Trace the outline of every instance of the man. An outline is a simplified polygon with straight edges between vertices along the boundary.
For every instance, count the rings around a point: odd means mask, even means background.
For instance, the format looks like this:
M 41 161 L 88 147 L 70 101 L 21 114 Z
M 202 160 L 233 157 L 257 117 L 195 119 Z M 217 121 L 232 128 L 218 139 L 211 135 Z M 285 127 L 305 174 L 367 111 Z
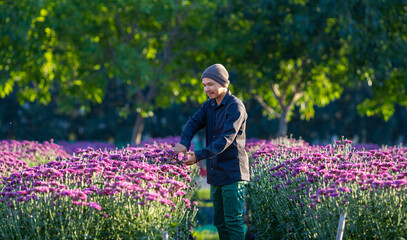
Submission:
M 245 185 L 250 179 L 248 157 L 245 149 L 246 135 L 245 137 L 247 115 L 245 107 L 241 100 L 231 94 L 228 88 L 229 84 L 229 74 L 223 65 L 219 64 L 214 64 L 206 69 L 203 73 L 201 77 L 205 92 L 209 98 L 191 118 L 187 122 L 182 132 L 180 143 L 175 146 L 175 152 L 187 154 L 187 159 L 183 162 L 188 165 L 192 165 L 203 159 L 206 159 L 207 173 L 207 181 L 210 186 L 211 201 L 213 201 L 214 213 L 214 225 L 217 227 L 219 236 L 221 240 L 228 239 L 232 240 L 239 239 L 244 239 L 243 215 L 243 211 L 245 192 Z M 187 153 L 193 137 L 199 130 L 206 127 L 206 147 L 202 149 Z

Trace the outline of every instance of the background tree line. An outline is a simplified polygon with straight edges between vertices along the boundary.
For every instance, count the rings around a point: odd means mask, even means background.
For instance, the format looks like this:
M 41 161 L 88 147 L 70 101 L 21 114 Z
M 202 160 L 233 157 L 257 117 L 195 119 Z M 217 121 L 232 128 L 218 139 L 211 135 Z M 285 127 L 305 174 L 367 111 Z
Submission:
M 47 139 L 92 139 L 137 143 L 145 136 L 179 135 L 182 125 L 206 98 L 202 90 L 200 74 L 208 66 L 216 62 L 223 63 L 229 71 L 233 92 L 245 101 L 250 117 L 248 137 L 267 138 L 290 134 L 301 136 L 311 142 L 324 142 L 335 136 L 358 137 L 360 141 L 392 144 L 404 140 L 407 75 L 407 4 L 405 0 L 371 1 L 354 0 L 336 1 L 277 0 L 273 1 L 181 1 L 169 0 L 151 1 L 147 0 L 95 1 L 9 1 L 0 1 L 0 89 L 2 118 L 0 127 L 3 138 Z
M 106 141 L 115 142 L 119 147 L 130 143 L 133 124 L 136 118 L 136 113 L 131 114 L 126 118 L 120 117 L 114 106 L 114 102 L 122 101 L 120 96 L 111 92 L 105 96 L 104 103 L 95 105 L 89 113 L 75 116 L 69 116 L 61 112 L 53 102 L 46 106 L 36 103 L 30 103 L 20 106 L 15 95 L 10 96 L 6 99 L 0 99 L 0 136 L 4 139 L 23 139 L 43 141 L 51 139 L 60 140 L 67 140 Z M 387 121 L 377 117 L 360 116 L 356 110 L 357 105 L 369 96 L 367 89 L 344 90 L 341 98 L 323 107 L 315 109 L 315 116 L 311 121 L 302 120 L 298 113 L 294 114 L 287 130 L 296 138 L 302 138 L 310 143 L 321 144 L 330 144 L 332 139 L 344 136 L 359 142 L 392 145 L 406 142 L 407 130 L 406 120 L 407 116 L 407 111 L 400 106 L 396 107 L 395 114 Z M 181 128 L 191 114 L 199 107 L 197 103 L 188 102 L 181 104 L 172 104 L 167 108 L 157 110 L 154 115 L 146 120 L 144 132 L 144 138 L 155 137 L 176 136 L 180 135 Z M 256 100 L 250 100 L 245 103 L 248 110 L 247 136 L 264 139 L 275 138 L 278 130 L 278 120 L 264 117 L 262 113 L 262 107 Z

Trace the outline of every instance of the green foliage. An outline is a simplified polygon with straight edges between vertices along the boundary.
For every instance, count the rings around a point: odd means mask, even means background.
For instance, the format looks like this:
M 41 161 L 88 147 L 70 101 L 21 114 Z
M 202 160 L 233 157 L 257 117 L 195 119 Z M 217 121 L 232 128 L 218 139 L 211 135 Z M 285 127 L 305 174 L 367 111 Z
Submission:
M 124 194 L 120 194 L 114 198 L 98 199 L 105 210 L 103 214 L 96 210 L 81 206 L 75 206 L 70 199 L 60 199 L 52 202 L 52 197 L 48 196 L 41 197 L 37 200 L 32 200 L 24 204 L 17 205 L 12 210 L 4 204 L 0 204 L 0 215 L 2 219 L 3 226 L 0 230 L 0 236 L 11 239 L 32 238 L 41 236 L 41 239 L 54 239 L 63 236 L 67 238 L 94 239 L 122 239 L 130 236 L 149 239 L 160 239 L 163 227 L 173 236 L 177 236 L 184 238 L 189 235 L 189 230 L 183 225 L 188 223 L 188 219 L 194 218 L 197 210 L 177 210 L 170 214 L 173 216 L 169 219 L 163 216 L 172 209 L 162 207 L 159 202 L 140 207 L 134 199 L 128 197 Z M 176 209 L 182 208 L 182 201 L 177 201 Z
M 46 75 L 48 68 L 44 54 L 45 53 L 42 42 L 46 40 L 44 34 L 34 27 L 42 25 L 46 11 L 41 11 L 41 5 L 31 1 L 20 1 L 16 2 L 8 1 L 1 1 L 0 4 L 0 23 L 1 27 L 0 34 L 3 37 L 0 41 L 0 59 L 2 59 L 0 63 L 0 96 L 3 98 L 11 93 L 16 85 L 21 88 L 20 101 L 33 101 L 38 98 L 42 103 L 46 103 L 50 99 L 48 79 Z
M 211 33 L 214 45 L 207 47 L 207 56 L 224 62 L 236 73 L 232 81 L 240 95 L 246 99 L 253 97 L 263 106 L 265 115 L 279 118 L 284 122 L 289 121 L 297 106 L 302 119 L 314 118 L 315 107 L 321 107 L 339 98 L 345 84 L 353 86 L 360 84 L 360 76 L 368 76 L 375 84 L 374 76 L 380 74 L 381 82 L 393 83 L 386 75 L 396 69 L 405 73 L 405 53 L 407 43 L 405 38 L 406 6 L 402 1 L 383 1 L 372 3 L 363 1 L 250 1 L 250 2 L 237 0 L 222 8 L 218 8 L 218 21 L 205 31 Z M 388 96 L 380 94 L 382 87 L 374 89 L 376 104 L 385 108 L 387 104 L 381 105 L 379 100 Z M 362 113 L 372 109 L 368 105 L 360 108 Z M 394 106 L 398 101 L 388 100 Z M 392 111 L 386 111 L 387 116 L 391 115 Z
M 339 98 L 344 86 L 357 87 L 367 84 L 372 92 L 371 97 L 358 107 L 359 113 L 369 116 L 378 115 L 387 120 L 393 115 L 397 105 L 406 106 L 406 83 L 407 25 L 406 2 L 398 0 L 380 1 L 310 1 L 306 0 L 276 1 L 179 1 L 171 0 L 149 1 L 145 0 L 97 1 L 12 1 L 0 1 L 0 95 L 3 99 L 15 91 L 21 104 L 37 101 L 42 104 L 56 103 L 60 111 L 74 115 L 88 114 L 93 106 L 101 104 L 111 89 L 112 81 L 121 91 L 122 101 L 114 103 L 116 110 L 124 119 L 139 112 L 142 118 L 152 117 L 160 108 L 166 108 L 175 103 L 185 103 L 188 99 L 201 103 L 206 100 L 199 77 L 202 70 L 215 62 L 223 63 L 230 72 L 233 92 L 246 101 L 253 98 L 263 106 L 264 116 L 281 119 L 283 129 L 297 112 L 302 119 L 308 120 L 315 117 L 315 107 L 322 107 Z M 280 129 L 281 134 L 287 130 Z
M 395 105 L 398 104 L 402 106 L 407 107 L 407 100 L 406 96 L 407 84 L 407 72 L 403 72 L 402 70 L 395 69 L 391 74 L 388 80 L 384 82 L 383 86 L 374 86 L 375 90 L 375 94 L 373 98 L 364 100 L 358 107 L 360 114 L 365 114 L 368 116 L 378 115 L 388 121 L 390 117 L 394 114 L 395 110 Z
M 81 1 L 42 1 L 35 5 L 29 1 L 1 3 L 9 8 L 3 18 L 9 28 L 4 29 L 1 35 L 6 36 L 1 43 L 1 55 L 5 62 L 0 65 L 1 75 L 0 94 L 3 98 L 11 93 L 17 84 L 20 103 L 38 101 L 46 105 L 52 100 L 56 100 L 62 111 L 67 112 L 80 108 L 81 112 L 89 112 L 92 103 L 100 104 L 105 94 L 109 91 L 107 87 L 108 81 L 118 81 L 122 87 L 126 105 L 118 105 L 117 108 L 122 109 L 122 116 L 127 116 L 126 111 L 139 112 L 143 118 L 152 116 L 155 109 L 169 106 L 175 100 L 184 103 L 189 95 L 197 96 L 193 99 L 203 102 L 204 95 L 195 91 L 184 91 L 193 86 L 196 90 L 197 79 L 191 63 L 183 60 L 183 55 L 191 55 L 196 37 L 200 30 L 196 27 L 203 17 L 208 16 L 215 6 L 204 2 L 175 1 L 171 0 L 153 1 L 134 1 L 129 0 L 120 2 L 102 1 L 95 2 Z M 26 19 L 25 25 L 21 27 L 20 19 Z M 13 33 L 12 29 L 17 29 L 17 33 Z M 32 11 L 24 11 L 26 7 Z M 25 15 L 19 16 L 22 11 Z
M 332 19 L 329 15 L 330 8 L 318 9 L 327 3 L 299 1 L 276 1 L 272 3 L 261 1 L 253 1 L 249 4 L 243 1 L 235 1 L 227 8 L 223 9 L 226 14 L 221 17 L 218 26 L 226 26 L 230 31 L 216 35 L 222 44 L 219 48 L 220 56 L 229 56 L 224 60 L 239 73 L 238 79 L 232 79 L 240 95 L 247 99 L 253 97 L 263 106 L 265 114 L 272 118 L 279 118 L 284 122 L 289 121 L 297 105 L 303 118 L 308 120 L 314 116 L 314 106 L 324 106 L 339 97 L 342 90 L 341 83 L 345 81 L 348 68 L 348 63 L 345 57 L 345 45 L 339 40 L 337 28 L 333 26 Z M 286 129 L 280 132 L 286 135 Z

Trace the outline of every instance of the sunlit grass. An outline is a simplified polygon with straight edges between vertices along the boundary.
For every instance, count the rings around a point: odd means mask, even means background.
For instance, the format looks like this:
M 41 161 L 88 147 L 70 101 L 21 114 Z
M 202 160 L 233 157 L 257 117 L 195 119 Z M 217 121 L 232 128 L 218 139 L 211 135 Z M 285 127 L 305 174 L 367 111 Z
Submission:
M 197 240 L 218 240 L 219 238 L 216 228 L 211 223 L 210 225 L 206 225 L 201 228 L 195 230 L 193 234 L 193 237 L 196 237 Z
M 200 188 L 202 189 L 198 190 L 196 197 L 197 197 L 198 203 L 198 207 L 213 207 L 213 203 L 210 200 L 210 189 L 208 188 Z

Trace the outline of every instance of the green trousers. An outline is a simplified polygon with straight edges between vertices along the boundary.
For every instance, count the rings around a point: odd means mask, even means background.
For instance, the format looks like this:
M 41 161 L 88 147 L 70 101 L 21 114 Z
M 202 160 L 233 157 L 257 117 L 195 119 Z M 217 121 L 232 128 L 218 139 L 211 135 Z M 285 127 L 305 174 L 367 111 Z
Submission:
M 220 240 L 244 240 L 244 228 L 243 223 L 245 191 L 246 182 L 244 181 L 233 182 L 233 183 L 221 186 L 215 186 L 211 185 L 210 190 L 211 200 L 213 201 L 214 217 L 214 224 L 218 231 L 219 236 Z

